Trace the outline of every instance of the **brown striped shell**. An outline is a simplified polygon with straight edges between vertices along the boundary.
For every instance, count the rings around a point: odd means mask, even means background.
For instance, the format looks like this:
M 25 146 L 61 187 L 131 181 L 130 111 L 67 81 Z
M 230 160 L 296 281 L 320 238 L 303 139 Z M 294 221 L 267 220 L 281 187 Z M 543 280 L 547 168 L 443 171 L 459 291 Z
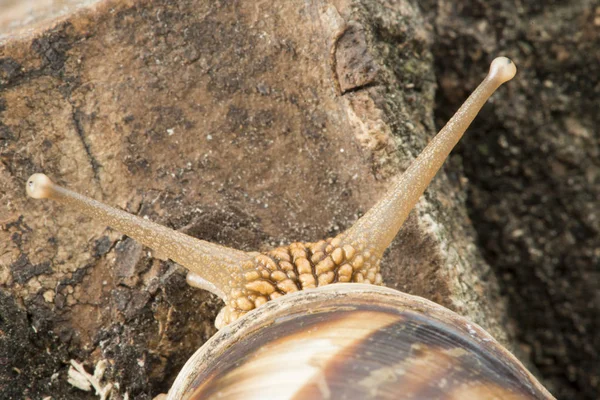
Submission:
M 168 399 L 381 399 L 549 399 L 553 398 L 523 366 L 518 360 L 481 328 L 447 309 L 427 300 L 384 287 L 354 283 L 350 284 L 335 284 L 288 295 L 268 303 L 221 330 L 191 357 L 176 379 Z

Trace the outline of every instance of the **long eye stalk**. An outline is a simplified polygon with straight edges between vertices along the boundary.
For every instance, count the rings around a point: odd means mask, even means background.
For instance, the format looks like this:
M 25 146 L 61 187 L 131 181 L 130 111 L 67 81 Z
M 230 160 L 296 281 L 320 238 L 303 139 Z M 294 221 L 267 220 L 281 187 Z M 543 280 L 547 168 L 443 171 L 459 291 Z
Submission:
M 505 57 L 497 57 L 491 64 L 488 75 L 468 98 L 455 114 L 425 148 L 402 175 L 398 177 L 384 197 L 377 203 L 347 231 L 340 235 L 343 242 L 359 247 L 369 248 L 380 257 L 390 244 L 413 208 L 454 147 L 458 142 L 479 111 L 499 86 L 513 78 L 516 73 L 516 66 L 511 60 Z
M 133 238 L 139 242 L 180 264 L 198 275 L 207 282 L 205 287 L 225 300 L 229 285 L 232 276 L 241 274 L 240 269 L 240 263 L 251 258 L 247 253 L 197 239 L 182 233 L 112 207 L 103 204 L 97 201 L 64 188 L 55 184 L 44 174 L 34 174 L 28 180 L 26 190 L 29 196 L 36 199 L 45 198 L 51 199 L 66 205 L 95 219 Z

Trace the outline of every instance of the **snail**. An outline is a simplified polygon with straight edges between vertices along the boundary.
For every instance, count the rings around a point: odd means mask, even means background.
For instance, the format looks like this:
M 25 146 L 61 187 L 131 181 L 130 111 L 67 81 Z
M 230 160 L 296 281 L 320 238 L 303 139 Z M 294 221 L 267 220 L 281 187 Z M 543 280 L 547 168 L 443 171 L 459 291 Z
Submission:
M 455 313 L 430 301 L 385 287 L 380 272 L 380 260 L 414 206 L 481 108 L 498 87 L 514 77 L 517 68 L 509 58 L 499 56 L 491 64 L 489 73 L 456 113 L 379 201 L 349 229 L 335 237 L 311 243 L 294 243 L 262 253 L 240 251 L 197 239 L 103 204 L 59 186 L 42 174 L 34 174 L 26 182 L 26 191 L 30 197 L 56 200 L 122 232 L 154 250 L 160 258 L 173 260 L 188 269 L 187 283 L 218 295 L 226 303 L 215 322 L 219 331 L 188 360 L 169 391 L 168 399 L 451 399 L 553 399 L 551 395 L 519 361 L 480 327 Z

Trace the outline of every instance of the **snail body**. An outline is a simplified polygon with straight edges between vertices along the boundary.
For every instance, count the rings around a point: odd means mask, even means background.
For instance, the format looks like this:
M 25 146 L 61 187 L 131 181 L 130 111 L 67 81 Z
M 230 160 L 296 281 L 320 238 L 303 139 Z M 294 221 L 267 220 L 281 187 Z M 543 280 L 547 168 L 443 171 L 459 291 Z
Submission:
M 488 75 L 445 126 L 377 203 L 350 228 L 336 237 L 312 243 L 294 243 L 263 253 L 239 251 L 197 239 L 103 204 L 57 185 L 43 174 L 33 174 L 25 187 L 30 198 L 52 198 L 126 234 L 152 249 L 162 258 L 168 258 L 188 268 L 188 284 L 213 292 L 224 300 L 225 306 L 214 323 L 220 331 L 188 361 L 169 392 L 168 399 L 244 399 L 259 398 L 282 399 L 472 399 L 487 398 L 510 399 L 549 399 L 553 398 L 518 361 L 481 328 L 435 303 L 381 286 L 380 260 L 414 206 L 482 106 L 500 85 L 513 77 L 517 70 L 511 60 L 501 56 L 492 62 Z

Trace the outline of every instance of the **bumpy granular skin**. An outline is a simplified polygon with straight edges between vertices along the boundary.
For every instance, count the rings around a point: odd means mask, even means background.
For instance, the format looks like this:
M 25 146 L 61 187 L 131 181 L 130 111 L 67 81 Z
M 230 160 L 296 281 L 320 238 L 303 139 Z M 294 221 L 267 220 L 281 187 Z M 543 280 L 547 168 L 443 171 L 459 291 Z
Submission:
M 380 258 L 364 247 L 344 244 L 342 238 L 328 238 L 328 239 L 313 243 L 293 243 L 286 247 L 280 247 L 262 254 L 258 254 L 242 265 L 243 274 L 237 279 L 232 279 L 229 284 L 232 289 L 229 294 L 228 303 L 222 315 L 223 326 L 232 322 L 268 301 L 289 293 L 339 282 L 343 283 L 354 282 L 381 285 L 383 281 L 380 271 Z

